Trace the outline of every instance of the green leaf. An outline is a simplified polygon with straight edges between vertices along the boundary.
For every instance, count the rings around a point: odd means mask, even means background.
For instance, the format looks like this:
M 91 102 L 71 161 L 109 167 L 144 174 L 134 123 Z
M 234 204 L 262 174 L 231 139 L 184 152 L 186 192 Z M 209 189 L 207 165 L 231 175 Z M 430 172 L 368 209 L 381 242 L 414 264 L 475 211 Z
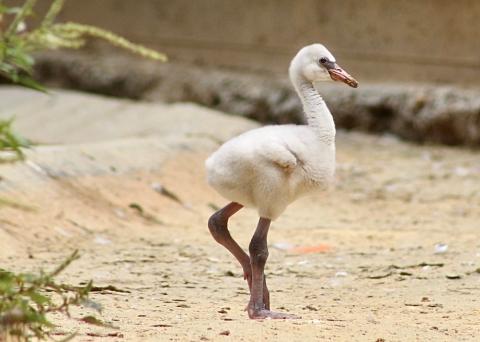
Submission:
M 18 276 L 25 282 L 31 284 L 35 283 L 39 278 L 40 277 L 36 275 L 31 273 L 25 273 Z
M 14 278 L 12 273 L 6 272 L 2 272 L 4 271 L 0 272 L 0 296 L 3 295 L 10 295 L 13 291 L 15 284 Z
M 28 88 L 29 88 L 46 93 L 47 89 L 42 85 L 29 76 L 25 75 L 19 75 L 18 78 L 17 83 Z
M 0 269 L 0 281 L 10 281 L 12 280 L 14 275 L 10 272 L 3 269 Z
M 6 56 L 8 59 L 9 63 L 15 65 L 16 67 L 29 73 L 31 73 L 34 64 L 34 60 L 32 56 L 28 52 L 24 51 L 21 47 L 18 46 L 14 48 L 10 48 L 6 50 Z
M 17 82 L 18 78 L 18 71 L 15 67 L 15 66 L 8 63 L 3 62 L 1 63 L 0 64 L 0 74 L 1 74 L 6 78 L 12 81 L 13 82 Z
M 46 317 L 44 313 L 41 313 L 32 309 L 30 309 L 25 311 L 26 318 L 28 323 L 38 323 L 47 327 L 54 327 L 54 326 Z
M 4 14 L 2 13 L 9 14 L 16 14 L 20 12 L 21 10 L 21 8 L 19 7 L 10 7 L 0 4 L 0 14 Z
M 91 280 L 86 286 L 78 287 L 65 284 L 61 286 L 54 281 L 54 277 L 64 270 L 70 263 L 78 258 L 78 251 L 75 251 L 52 272 L 47 273 L 42 270 L 35 274 L 25 273 L 13 273 L 0 268 L 0 314 L 0 341 L 3 341 L 3 332 L 8 331 L 7 340 L 29 341 L 33 338 L 37 340 L 45 340 L 51 337 L 52 329 L 56 326 L 49 321 L 47 316 L 51 313 L 63 313 L 69 316 L 69 307 L 74 306 L 79 306 L 87 299 L 88 293 L 92 288 Z M 107 327 L 114 327 L 92 316 L 88 316 L 81 320 L 90 324 Z M 11 120 L 0 121 L 0 130 L 10 130 Z M 62 340 L 66 341 L 71 340 L 76 334 L 75 332 Z M 90 308 L 99 307 L 96 303 L 88 303 Z M 48 292 L 53 290 L 54 294 Z
M 24 294 L 27 296 L 34 302 L 38 305 L 40 306 L 51 303 L 51 299 L 39 293 L 32 290 Z

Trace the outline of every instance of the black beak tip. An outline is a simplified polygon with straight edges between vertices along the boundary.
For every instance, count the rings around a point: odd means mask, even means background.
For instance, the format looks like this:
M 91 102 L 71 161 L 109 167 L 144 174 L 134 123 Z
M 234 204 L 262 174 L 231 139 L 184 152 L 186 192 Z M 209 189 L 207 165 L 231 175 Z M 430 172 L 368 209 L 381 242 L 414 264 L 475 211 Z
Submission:
M 350 87 L 354 88 L 358 88 L 359 84 L 356 80 L 348 80 L 350 81 L 346 82 Z

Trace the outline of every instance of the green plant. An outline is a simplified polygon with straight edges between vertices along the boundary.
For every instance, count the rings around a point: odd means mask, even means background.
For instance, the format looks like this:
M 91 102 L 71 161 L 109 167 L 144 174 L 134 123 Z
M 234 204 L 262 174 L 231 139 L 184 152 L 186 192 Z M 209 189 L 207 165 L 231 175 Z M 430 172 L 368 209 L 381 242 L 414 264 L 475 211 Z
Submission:
M 85 45 L 87 38 L 92 37 L 102 39 L 114 45 L 137 54 L 143 57 L 165 62 L 168 58 L 163 54 L 131 42 L 111 32 L 97 27 L 70 22 L 62 23 L 54 23 L 66 0 L 52 0 L 50 7 L 46 14 L 37 27 L 28 30 L 25 23 L 27 18 L 33 15 L 37 0 L 26 0 L 22 7 L 11 7 L 2 5 L 0 0 L 0 27 L 6 17 L 13 17 L 6 29 L 0 33 L 0 74 L 15 83 L 38 90 L 45 91 L 44 87 L 31 78 L 34 62 L 33 52 L 50 49 L 67 48 L 78 49 Z
M 51 49 L 66 48 L 77 49 L 83 47 L 89 37 L 102 39 L 114 45 L 137 54 L 143 57 L 164 62 L 168 58 L 163 54 L 131 42 L 111 32 L 93 26 L 80 24 L 72 22 L 60 23 L 54 22 L 63 7 L 65 0 L 52 0 L 49 9 L 38 25 L 30 29 L 26 28 L 26 20 L 34 14 L 34 6 L 38 0 L 26 0 L 21 8 L 4 5 L 2 0 L 0 0 L 0 75 L 14 83 L 40 91 L 46 91 L 43 86 L 32 78 L 33 67 L 35 62 L 33 55 L 34 52 Z M 0 120 L 0 151 L 13 151 L 16 155 L 16 159 L 23 159 L 23 154 L 21 148 L 28 146 L 28 142 L 19 136 L 12 133 L 11 126 L 12 120 Z
M 21 148 L 26 148 L 30 147 L 30 143 L 25 139 L 18 135 L 13 132 L 11 126 L 13 119 L 8 120 L 0 120 L 0 151 L 6 151 L 13 152 L 13 159 L 8 159 L 9 161 L 19 159 L 23 159 L 24 155 Z
M 100 310 L 100 306 L 87 298 L 92 288 L 92 280 L 87 285 L 79 287 L 57 283 L 54 278 L 64 270 L 75 260 L 79 258 L 78 251 L 76 251 L 51 272 L 46 273 L 42 271 L 36 274 L 25 273 L 17 274 L 0 269 L 0 341 L 12 339 L 19 341 L 28 341 L 33 337 L 40 339 L 50 338 L 54 325 L 47 316 L 52 313 L 62 313 L 70 317 L 69 310 L 71 306 L 83 305 Z M 79 319 L 84 322 L 97 325 L 106 325 L 93 316 L 87 316 Z

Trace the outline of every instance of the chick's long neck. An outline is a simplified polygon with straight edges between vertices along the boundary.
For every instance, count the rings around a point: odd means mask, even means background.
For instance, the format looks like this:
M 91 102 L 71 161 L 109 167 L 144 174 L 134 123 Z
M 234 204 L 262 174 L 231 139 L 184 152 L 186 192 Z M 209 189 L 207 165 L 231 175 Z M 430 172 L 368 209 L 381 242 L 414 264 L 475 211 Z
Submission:
M 293 83 L 302 102 L 305 116 L 307 120 L 308 126 L 312 128 L 323 141 L 330 143 L 334 142 L 336 131 L 334 121 L 331 113 L 322 97 L 313 85 L 313 84 L 307 81 L 301 81 Z

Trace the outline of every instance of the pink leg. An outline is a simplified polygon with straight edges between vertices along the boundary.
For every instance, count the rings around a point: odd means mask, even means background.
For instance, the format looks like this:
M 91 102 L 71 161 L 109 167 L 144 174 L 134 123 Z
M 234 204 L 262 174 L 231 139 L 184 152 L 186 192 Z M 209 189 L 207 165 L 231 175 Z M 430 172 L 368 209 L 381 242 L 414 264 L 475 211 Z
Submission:
M 252 272 L 251 298 L 248 307 L 248 313 L 250 318 L 255 319 L 263 319 L 267 318 L 276 319 L 292 319 L 299 318 L 298 316 L 270 311 L 264 299 L 264 290 L 266 287 L 266 283 L 264 275 L 264 270 L 267 258 L 268 258 L 267 237 L 269 228 L 271 221 L 265 218 L 260 218 L 257 228 L 250 243 L 249 248 Z
M 244 279 L 246 279 L 250 290 L 252 285 L 252 272 L 250 258 L 245 252 L 231 236 L 228 227 L 228 219 L 238 211 L 244 207 L 240 204 L 232 202 L 212 215 L 208 222 L 208 226 L 212 235 L 216 241 L 222 245 L 234 255 L 241 265 L 244 273 Z M 269 292 L 264 281 L 264 299 L 265 305 L 268 309 L 270 305 L 269 296 Z

